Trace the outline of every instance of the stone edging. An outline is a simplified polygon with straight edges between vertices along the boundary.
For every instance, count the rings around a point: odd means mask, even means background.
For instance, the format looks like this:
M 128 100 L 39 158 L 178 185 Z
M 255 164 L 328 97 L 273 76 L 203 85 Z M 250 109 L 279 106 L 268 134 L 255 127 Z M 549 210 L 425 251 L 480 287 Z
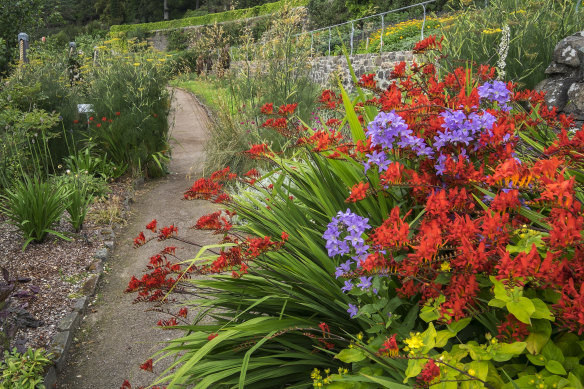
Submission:
M 46 370 L 43 383 L 47 389 L 51 389 L 56 387 L 57 375 L 62 369 L 69 354 L 70 348 L 73 342 L 75 331 L 79 328 L 91 299 L 95 294 L 98 283 L 104 271 L 105 262 L 111 257 L 115 243 L 115 234 L 112 227 L 102 229 L 100 233 L 103 239 L 104 237 L 103 246 L 94 253 L 92 261 L 86 269 L 92 273 L 90 277 L 86 279 L 80 291 L 85 295 L 75 300 L 73 311 L 68 314 L 61 320 L 57 326 L 58 331 L 48 348 L 48 352 L 52 353 L 52 363 Z M 135 189 L 144 184 L 144 179 L 140 178 L 133 181 L 131 188 L 127 193 L 123 202 L 124 211 L 129 212 L 130 204 L 134 201 Z

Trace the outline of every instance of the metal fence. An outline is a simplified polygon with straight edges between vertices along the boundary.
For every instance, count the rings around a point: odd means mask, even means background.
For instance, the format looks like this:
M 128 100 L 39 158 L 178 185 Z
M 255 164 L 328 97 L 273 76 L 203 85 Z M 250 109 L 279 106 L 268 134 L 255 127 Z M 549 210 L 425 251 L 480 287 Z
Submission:
M 331 43 L 333 40 L 333 35 L 331 31 L 341 29 L 345 26 L 350 26 L 350 45 L 349 43 L 351 56 L 355 49 L 355 24 L 364 24 L 365 21 L 371 20 L 375 21 L 374 24 L 380 23 L 380 28 L 381 34 L 390 24 L 386 25 L 386 16 L 392 14 L 402 12 L 419 7 L 422 7 L 422 18 L 421 39 L 424 39 L 424 29 L 426 22 L 426 6 L 429 4 L 434 3 L 438 0 L 428 0 L 423 2 L 403 7 L 369 16 L 330 26 L 313 30 L 300 33 L 297 36 L 308 34 L 311 36 L 311 53 L 314 46 L 314 36 L 320 32 L 328 32 L 328 54 L 330 57 L 331 51 Z M 380 52 L 383 52 L 383 34 L 380 39 Z

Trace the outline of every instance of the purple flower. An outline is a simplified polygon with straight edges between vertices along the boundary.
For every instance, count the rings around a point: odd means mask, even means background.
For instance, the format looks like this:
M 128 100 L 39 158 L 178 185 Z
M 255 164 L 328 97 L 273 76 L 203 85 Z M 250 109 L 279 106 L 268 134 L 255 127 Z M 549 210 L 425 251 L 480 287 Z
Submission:
M 352 213 L 350 209 L 345 212 L 339 211 L 336 216 L 332 218 L 331 223 L 328 224 L 327 229 L 324 233 L 322 238 L 326 240 L 325 246 L 330 257 L 340 254 L 341 255 L 348 254 L 351 250 L 351 246 L 358 254 L 364 252 L 369 247 L 364 244 L 364 239 L 360 236 L 369 228 L 368 219 Z
M 361 290 L 363 290 L 367 289 L 372 286 L 371 282 L 372 278 L 371 276 L 369 277 L 363 276 L 359 278 L 360 282 L 357 286 L 361 288 Z
M 374 145 L 380 145 L 386 148 L 391 149 L 396 138 L 402 134 L 402 133 L 407 134 L 411 133 L 406 123 L 394 110 L 388 113 L 381 111 L 369 125 L 367 129 L 366 134 L 371 137 L 372 143 Z
M 351 280 L 346 280 L 343 287 L 341 289 L 343 293 L 348 292 L 352 290 L 354 286 Z
M 366 154 L 366 157 L 368 157 L 367 166 L 365 169 L 365 173 L 367 171 L 369 167 L 373 164 L 378 166 L 379 168 L 379 172 L 381 172 L 387 170 L 388 165 L 393 161 L 387 159 L 386 156 L 385 152 L 381 151 L 373 151 L 373 153 L 371 154 Z
M 335 276 L 337 278 L 341 276 L 346 273 L 350 272 L 351 270 L 351 261 L 349 260 L 347 261 L 336 268 Z
M 347 311 L 350 315 L 351 318 L 355 317 L 357 315 L 358 311 L 358 307 L 350 303 L 348 304 L 349 308 L 348 307 Z
M 510 100 L 510 92 L 507 88 L 505 83 L 501 81 L 494 81 L 492 82 L 487 82 L 478 88 L 479 97 L 483 100 L 485 99 L 493 102 L 497 102 L 501 109 L 507 111 L 511 109 L 506 105 Z

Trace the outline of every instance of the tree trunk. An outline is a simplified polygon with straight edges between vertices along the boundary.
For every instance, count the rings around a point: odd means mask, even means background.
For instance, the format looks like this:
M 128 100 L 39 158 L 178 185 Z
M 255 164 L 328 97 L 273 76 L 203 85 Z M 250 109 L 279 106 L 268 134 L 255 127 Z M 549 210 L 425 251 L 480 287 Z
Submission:
M 199 9 L 200 5 L 200 0 L 196 0 L 195 9 Z
M 169 20 L 169 13 L 167 0 L 164 0 L 164 6 L 163 4 L 164 10 L 164 20 Z

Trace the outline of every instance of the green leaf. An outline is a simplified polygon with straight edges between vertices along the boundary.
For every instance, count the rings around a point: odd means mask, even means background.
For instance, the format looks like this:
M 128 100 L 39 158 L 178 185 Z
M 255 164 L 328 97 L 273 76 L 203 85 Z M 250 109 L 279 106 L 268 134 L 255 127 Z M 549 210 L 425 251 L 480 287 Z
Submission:
M 527 354 L 527 357 L 531 363 L 537 366 L 545 366 L 546 362 L 546 360 L 544 356 L 542 355 L 535 355 Z
M 423 354 L 427 354 L 432 348 L 434 348 L 436 341 L 436 331 L 434 326 L 433 323 L 429 323 L 428 328 L 421 334 L 423 341 L 423 346 L 421 351 Z
M 583 387 L 583 386 L 579 379 L 575 375 L 570 372 L 569 374 L 568 372 L 568 380 L 573 387 L 577 389 L 582 389 Z
M 427 359 L 410 359 L 409 361 L 408 359 L 408 364 L 407 368 L 405 372 L 406 376 L 404 380 L 403 379 L 403 383 L 407 383 L 408 379 L 414 377 L 418 376 L 422 370 L 422 366 L 427 362 Z
M 561 363 L 555 360 L 550 360 L 546 362 L 545 367 L 548 371 L 554 374 L 562 375 L 566 375 L 567 373 Z
M 531 300 L 535 308 L 535 312 L 531 315 L 531 318 L 536 319 L 545 319 L 550 321 L 554 321 L 555 319 L 553 315 L 545 302 L 538 298 L 533 298 Z
M 349 349 L 344 349 L 339 352 L 335 357 L 335 358 L 340 360 L 345 363 L 349 363 L 358 362 L 363 360 L 367 357 L 365 355 L 360 349 L 356 348 L 347 348 Z
M 506 303 L 506 306 L 510 313 L 514 315 L 518 320 L 526 324 L 531 324 L 530 316 L 535 312 L 535 306 L 529 298 L 524 297 L 520 297 L 518 302 L 512 301 Z
M 507 361 L 516 356 L 522 354 L 526 347 L 526 342 L 517 342 L 513 343 L 500 343 L 498 348 L 494 351 L 493 360 L 498 362 L 502 362 Z
M 453 322 L 447 325 L 448 329 L 456 334 L 468 326 L 469 323 L 471 322 L 472 318 L 469 317 Z
M 456 334 L 456 333 L 449 330 L 441 330 L 436 333 L 436 336 L 435 347 L 439 347 L 441 348 L 445 346 L 447 344 L 448 340 L 457 335 Z
M 564 356 L 560 348 L 550 341 L 550 342 L 545 343 L 547 344 L 542 348 L 542 355 L 544 355 L 545 356 L 547 360 L 554 360 L 559 362 L 562 363 L 564 362 Z
M 552 329 L 551 323 L 547 320 L 537 319 L 539 320 L 533 320 L 531 326 L 530 333 L 526 340 L 527 346 L 527 350 L 532 354 L 539 354 L 544 346 L 549 340 L 551 335 Z
M 489 301 L 488 305 L 491 306 L 499 308 L 502 308 L 506 306 L 506 301 L 501 300 L 496 298 L 494 298 Z
M 355 143 L 359 140 L 365 140 L 365 134 L 356 114 L 352 103 L 347 93 L 339 81 L 343 102 L 345 108 L 345 112 L 346 118 L 349 124 L 353 140 Z
M 383 385 L 384 388 L 399 389 L 410 389 L 410 386 L 408 386 L 402 385 L 386 378 L 374 376 L 370 376 L 365 374 L 360 374 L 375 383 L 382 385 Z
M 432 306 L 423 306 L 421 310 L 419 317 L 426 322 L 430 322 L 438 319 L 440 316 L 438 309 Z
M 490 276 L 489 278 L 494 286 L 493 290 L 495 297 L 495 299 L 501 300 L 505 302 L 509 302 L 512 301 L 512 300 L 507 290 L 502 282 L 498 280 L 493 276 Z

